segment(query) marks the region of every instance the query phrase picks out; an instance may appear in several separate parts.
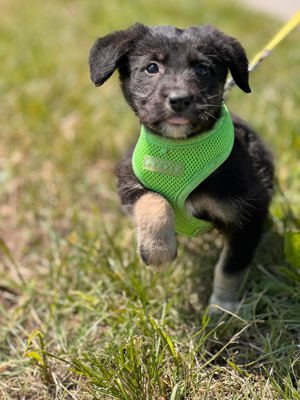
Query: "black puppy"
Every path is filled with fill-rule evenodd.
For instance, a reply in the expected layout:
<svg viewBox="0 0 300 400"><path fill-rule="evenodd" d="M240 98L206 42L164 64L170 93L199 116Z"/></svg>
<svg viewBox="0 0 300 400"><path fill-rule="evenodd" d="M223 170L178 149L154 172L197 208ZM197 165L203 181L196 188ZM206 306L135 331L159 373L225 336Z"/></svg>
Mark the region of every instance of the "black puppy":
<svg viewBox="0 0 300 400"><path fill-rule="evenodd" d="M152 27L136 24L128 29L115 32L97 40L90 52L91 80L98 86L102 85L118 67L124 96L146 130L153 134L169 138L176 143L202 134L212 129L222 114L224 83L229 69L236 84L246 93L250 92L248 81L248 61L243 49L238 41L209 25L194 27L183 30L168 26ZM185 202L186 210L195 217L212 223L224 235L224 247L215 269L214 281L210 304L217 304L227 309L234 309L236 297L245 273L252 259L261 236L273 190L273 168L272 157L256 133L240 119L231 114L234 128L234 143L229 158L192 191ZM117 167L118 189L122 203L133 218L136 227L139 252L146 265L159 266L170 262L176 257L177 249L173 208L162 195L146 188L135 176L132 165L132 149Z"/></svg>

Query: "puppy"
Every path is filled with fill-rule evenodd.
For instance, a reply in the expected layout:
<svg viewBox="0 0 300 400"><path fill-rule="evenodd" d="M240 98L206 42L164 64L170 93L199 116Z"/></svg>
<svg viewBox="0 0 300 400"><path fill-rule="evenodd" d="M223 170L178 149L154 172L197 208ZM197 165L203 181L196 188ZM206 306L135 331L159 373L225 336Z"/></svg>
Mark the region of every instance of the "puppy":
<svg viewBox="0 0 300 400"><path fill-rule="evenodd" d="M215 268L213 289L209 302L233 311L237 304L237 294L261 237L272 194L274 170L271 155L255 132L242 120L224 109L223 100L224 85L229 70L237 86L247 93L251 92L248 81L248 61L240 42L209 25L180 29L169 26L148 27L138 23L128 29L115 32L98 39L90 51L90 66L91 78L96 86L101 86L118 68L122 90L126 100L138 117L143 128L151 138L158 138L175 151L185 142L194 143L209 135L227 114L227 123L232 125L232 143L228 148L226 158L216 165L213 170L196 184L183 200L185 210L178 212L189 216L193 221L198 220L213 224L223 235L224 246ZM173 161L163 161L160 157L144 158L143 167L153 174L164 176L162 190L155 190L134 172L132 157L135 150L131 148L117 167L118 191L122 203L133 219L137 232L138 251L145 264L157 267L171 262L176 258L177 250L176 235L178 210L164 192L164 186L188 167L189 156L177 163ZM204 157L210 150L200 146L198 153ZM199 165L198 176L203 173Z"/></svg>

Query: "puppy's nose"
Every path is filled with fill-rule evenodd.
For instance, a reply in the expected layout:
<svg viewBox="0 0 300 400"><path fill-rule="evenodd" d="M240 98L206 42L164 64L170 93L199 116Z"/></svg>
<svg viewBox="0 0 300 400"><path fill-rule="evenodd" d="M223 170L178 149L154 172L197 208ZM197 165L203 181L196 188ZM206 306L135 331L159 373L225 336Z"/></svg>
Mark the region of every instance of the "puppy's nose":
<svg viewBox="0 0 300 400"><path fill-rule="evenodd" d="M174 94L175 95L170 95L168 98L169 104L173 111L180 112L180 111L184 111L191 105L192 101L192 96L176 95Z"/></svg>

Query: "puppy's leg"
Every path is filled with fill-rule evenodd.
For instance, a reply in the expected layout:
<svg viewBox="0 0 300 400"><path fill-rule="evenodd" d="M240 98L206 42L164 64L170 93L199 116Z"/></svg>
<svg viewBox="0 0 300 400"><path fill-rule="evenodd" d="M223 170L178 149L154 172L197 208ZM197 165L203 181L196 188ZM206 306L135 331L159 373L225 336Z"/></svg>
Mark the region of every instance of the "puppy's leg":
<svg viewBox="0 0 300 400"><path fill-rule="evenodd" d="M210 297L209 304L212 305L217 305L229 311L235 311L238 305L237 298L243 284L244 279L248 270L249 269L245 268L240 271L236 272L228 271L228 265L232 256L231 251L230 245L226 243L222 251L218 261L215 267L214 276L213 287L213 291ZM212 312L218 311L218 309L212 309Z"/></svg>
<svg viewBox="0 0 300 400"><path fill-rule="evenodd" d="M145 264L158 267L171 262L176 258L177 252L177 246L175 234L175 228L173 210L167 201L161 196L155 193L147 192L136 201L133 211L134 220L137 228L137 235L138 247L140 255Z"/></svg>
<svg viewBox="0 0 300 400"><path fill-rule="evenodd" d="M215 268L213 287L213 291L209 302L211 305L216 304L227 310L232 311L236 309L238 304L237 300L242 288L243 283L257 246L261 237L264 218L254 220L242 229L227 235L225 239L225 244L220 256L219 260Z"/></svg>

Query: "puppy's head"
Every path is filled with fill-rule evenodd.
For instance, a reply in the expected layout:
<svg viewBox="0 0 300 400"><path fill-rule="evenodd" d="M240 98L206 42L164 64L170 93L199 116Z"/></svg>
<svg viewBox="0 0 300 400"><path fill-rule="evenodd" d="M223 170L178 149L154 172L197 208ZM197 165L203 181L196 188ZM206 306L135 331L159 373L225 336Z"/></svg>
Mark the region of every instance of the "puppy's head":
<svg viewBox="0 0 300 400"><path fill-rule="evenodd" d="M238 41L209 25L194 27L183 30L168 26L156 27L148 27L137 23L129 29L115 32L97 40L90 52L90 64L91 78L97 87L102 85L118 67L124 96L144 125L153 132L169 137L182 138L210 129L219 116L223 99L223 91L228 69L239 88L246 92L250 92L248 81L248 61L242 47Z"/></svg>

